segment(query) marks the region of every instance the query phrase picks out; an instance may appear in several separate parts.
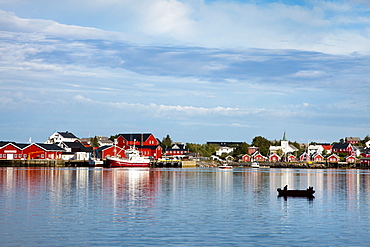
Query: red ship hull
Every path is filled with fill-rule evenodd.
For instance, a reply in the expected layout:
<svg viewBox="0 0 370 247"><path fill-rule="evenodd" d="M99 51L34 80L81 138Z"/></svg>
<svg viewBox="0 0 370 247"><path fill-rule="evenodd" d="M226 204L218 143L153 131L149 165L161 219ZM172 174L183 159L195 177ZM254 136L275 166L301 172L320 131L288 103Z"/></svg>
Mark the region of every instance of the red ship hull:
<svg viewBox="0 0 370 247"><path fill-rule="evenodd" d="M108 167L150 167L150 162L133 162L127 161L123 159L116 159L112 158L112 159L107 158Z"/></svg>

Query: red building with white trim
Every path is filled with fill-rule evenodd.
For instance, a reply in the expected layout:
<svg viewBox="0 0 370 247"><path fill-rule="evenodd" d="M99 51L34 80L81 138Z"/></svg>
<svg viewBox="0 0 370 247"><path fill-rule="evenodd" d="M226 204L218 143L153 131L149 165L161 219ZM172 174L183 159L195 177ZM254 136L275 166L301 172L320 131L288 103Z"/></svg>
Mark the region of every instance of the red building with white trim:
<svg viewBox="0 0 370 247"><path fill-rule="evenodd" d="M347 153L349 155L354 155L354 151L353 147L351 143L337 143L332 146L332 152L335 153Z"/></svg>
<svg viewBox="0 0 370 247"><path fill-rule="evenodd" d="M162 147L160 146L160 142L155 138L153 134L147 133L136 134L138 133L134 134L119 134L116 139L116 145L121 148L123 149L127 149L133 146L139 150L143 156L152 157L155 159L158 159L162 157Z"/></svg>
<svg viewBox="0 0 370 247"><path fill-rule="evenodd" d="M12 142L0 142L0 159L10 160L17 159L60 159L62 154L65 150L54 144L35 143L29 144L24 144Z"/></svg>
<svg viewBox="0 0 370 247"><path fill-rule="evenodd" d="M324 161L324 157L320 154L318 153L314 153L316 154L312 155L312 158L311 158L313 162L323 162Z"/></svg>
<svg viewBox="0 0 370 247"><path fill-rule="evenodd" d="M241 161L246 162L250 162L251 160L251 156L247 154L245 154L241 156Z"/></svg>
<svg viewBox="0 0 370 247"><path fill-rule="evenodd" d="M338 163L340 161L340 157L339 156L335 154L331 154L327 159L328 163Z"/></svg>
<svg viewBox="0 0 370 247"><path fill-rule="evenodd" d="M356 157L353 155L346 157L346 162L348 163L352 163L352 164L356 163Z"/></svg>
<svg viewBox="0 0 370 247"><path fill-rule="evenodd" d="M280 159L280 156L275 153L272 153L269 157L269 161L272 162L276 162L280 161L281 157Z"/></svg>
<svg viewBox="0 0 370 247"><path fill-rule="evenodd" d="M286 158L287 161L290 162L296 162L297 160L296 156L295 156L292 154L288 154Z"/></svg>

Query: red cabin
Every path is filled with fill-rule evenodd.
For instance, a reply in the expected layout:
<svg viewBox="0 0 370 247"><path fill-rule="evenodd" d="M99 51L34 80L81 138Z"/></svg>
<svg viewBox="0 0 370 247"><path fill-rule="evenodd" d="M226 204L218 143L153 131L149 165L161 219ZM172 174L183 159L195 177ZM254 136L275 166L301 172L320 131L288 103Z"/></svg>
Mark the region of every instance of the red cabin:
<svg viewBox="0 0 370 247"><path fill-rule="evenodd" d="M309 155L305 152L303 153L299 156L299 161L304 162L309 162L311 160Z"/></svg>
<svg viewBox="0 0 370 247"><path fill-rule="evenodd" d="M351 156L346 157L346 162L348 163L352 163L352 164L356 163L356 159L355 156L351 155Z"/></svg>
<svg viewBox="0 0 370 247"><path fill-rule="evenodd" d="M312 156L312 161L315 162L323 162L324 161L324 157L320 154L316 153Z"/></svg>
<svg viewBox="0 0 370 247"><path fill-rule="evenodd" d="M340 157L338 155L334 154L330 155L327 159L327 161L330 163L338 163L340 161Z"/></svg>
<svg viewBox="0 0 370 247"><path fill-rule="evenodd" d="M288 154L286 158L288 162L296 162L297 160L296 156L292 155L294 154L289 154L289 156Z"/></svg>
<svg viewBox="0 0 370 247"><path fill-rule="evenodd" d="M280 161L281 157L280 159L280 156L274 153L272 153L269 157L269 161L272 162L276 162Z"/></svg>
<svg viewBox="0 0 370 247"><path fill-rule="evenodd" d="M246 162L250 162L251 160L251 156L247 154L245 154L241 157L241 161Z"/></svg>
<svg viewBox="0 0 370 247"><path fill-rule="evenodd" d="M257 161L261 162L266 161L266 157L264 157L261 153L257 152L255 152L252 156L253 161Z"/></svg>

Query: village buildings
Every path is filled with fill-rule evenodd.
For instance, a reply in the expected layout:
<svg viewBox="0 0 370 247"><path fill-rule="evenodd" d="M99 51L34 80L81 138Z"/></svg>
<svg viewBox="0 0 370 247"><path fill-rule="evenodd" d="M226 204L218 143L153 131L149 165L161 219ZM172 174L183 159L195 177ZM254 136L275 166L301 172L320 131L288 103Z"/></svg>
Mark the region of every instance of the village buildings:
<svg viewBox="0 0 370 247"><path fill-rule="evenodd" d="M91 138L79 138L72 133L67 131L63 132L54 132L44 143L32 143L0 142L0 160L27 159L34 159L87 160L92 157L104 160L108 156L125 156L125 150L131 147L138 149L142 155L157 161L163 157L172 157L177 159L181 159L191 157L198 157L199 154L189 155L189 150L184 143L176 142L166 149L162 149L160 140L151 133L123 133L115 135L114 141L106 137L101 136L95 137L98 142L97 146L93 148ZM215 152L216 157L227 157L228 160L238 160L241 162L289 162L328 163L333 164L338 163L370 165L370 141L366 141L366 146L361 145L361 139L356 137L347 137L339 143L330 144L326 143L321 144L317 143L306 145L301 144L303 148L298 148L294 146L288 141L285 132L279 145L271 145L268 150L270 152L265 156L259 152L259 147L252 146L247 149L246 153L240 154L237 158L230 156L242 142L207 142L207 144L217 145L220 148Z"/></svg>

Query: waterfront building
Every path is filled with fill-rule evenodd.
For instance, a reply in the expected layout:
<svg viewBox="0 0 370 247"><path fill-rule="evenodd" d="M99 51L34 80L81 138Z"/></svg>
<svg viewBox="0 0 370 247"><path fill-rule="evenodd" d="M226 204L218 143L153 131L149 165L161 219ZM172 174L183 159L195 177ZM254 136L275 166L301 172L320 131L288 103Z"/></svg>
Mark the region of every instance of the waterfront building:
<svg viewBox="0 0 370 247"><path fill-rule="evenodd" d="M51 135L45 143L46 144L51 144L63 142L74 142L80 140L72 133L67 131L65 132L56 132Z"/></svg>
<svg viewBox="0 0 370 247"><path fill-rule="evenodd" d="M303 162L307 162L311 161L310 155L306 152L303 152L299 157L299 161Z"/></svg>
<svg viewBox="0 0 370 247"><path fill-rule="evenodd" d="M241 161L246 162L251 162L251 156L249 154L245 154L241 156Z"/></svg>
<svg viewBox="0 0 370 247"><path fill-rule="evenodd" d="M322 154L318 153L314 153L311 157L311 159L313 162L317 162L319 163L324 162L324 156Z"/></svg>
<svg viewBox="0 0 370 247"><path fill-rule="evenodd" d="M296 162L297 161L297 157L292 154L287 154L285 160L285 161L290 162Z"/></svg>
<svg viewBox="0 0 370 247"><path fill-rule="evenodd" d="M125 157L125 153L124 149L117 146L106 145L93 150L95 157L100 159L105 160L107 156L112 156Z"/></svg>
<svg viewBox="0 0 370 247"><path fill-rule="evenodd" d="M340 157L334 153L330 155L330 157L329 155L327 159L328 163L336 163L340 162Z"/></svg>
<svg viewBox="0 0 370 247"><path fill-rule="evenodd" d="M134 146L140 151L143 156L152 157L155 159L160 159L162 156L162 148L160 145L160 141L154 137L154 135L150 133L132 133L128 134L118 134L115 140L117 146L123 149L129 149L129 148Z"/></svg>
<svg viewBox="0 0 370 247"><path fill-rule="evenodd" d="M181 158L183 158L188 152L189 154L189 149L187 149L185 144L183 143L175 143L171 146L172 147L165 150L165 155L168 156L175 156Z"/></svg>
<svg viewBox="0 0 370 247"><path fill-rule="evenodd" d="M354 149L351 143L337 143L333 145L332 148L333 153L347 153L349 155L354 155Z"/></svg>
<svg viewBox="0 0 370 247"><path fill-rule="evenodd" d="M272 162L277 162L281 160L281 158L278 154L274 153L271 153L269 157L269 161Z"/></svg>
<svg viewBox="0 0 370 247"><path fill-rule="evenodd" d="M0 159L7 160L22 159L20 160L31 159L61 159L61 155L65 150L54 144L35 143L27 144L12 142L0 142Z"/></svg>
<svg viewBox="0 0 370 247"><path fill-rule="evenodd" d="M257 151L251 155L251 161L254 161L263 162L267 160L267 157L263 156L260 152Z"/></svg>
<svg viewBox="0 0 370 247"><path fill-rule="evenodd" d="M356 163L356 157L353 155L348 156L346 158L346 162L348 163L352 163L352 164Z"/></svg>

